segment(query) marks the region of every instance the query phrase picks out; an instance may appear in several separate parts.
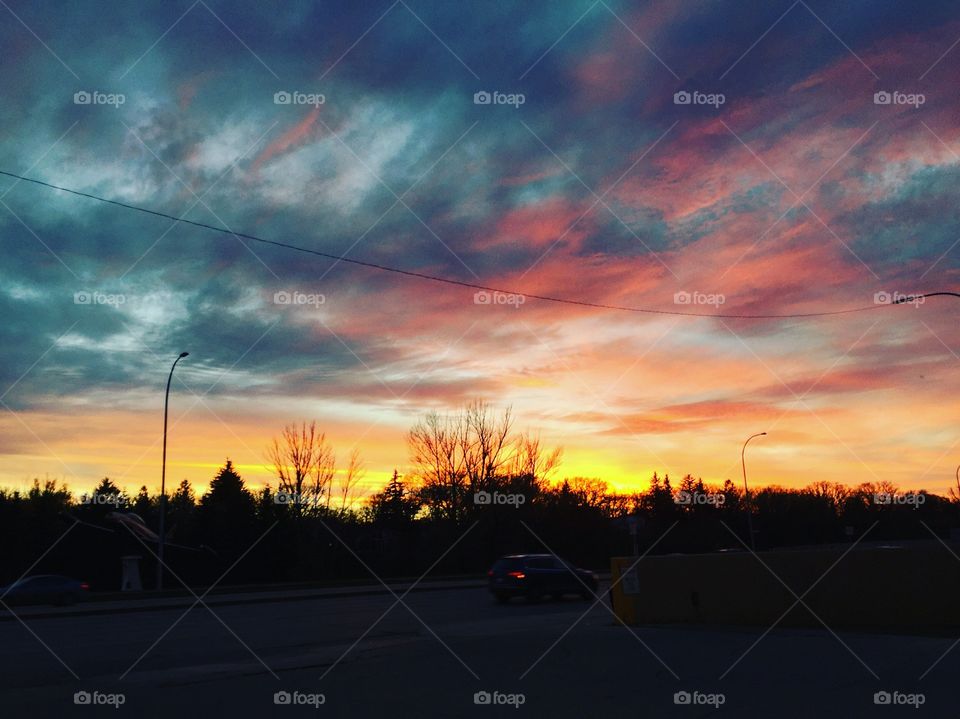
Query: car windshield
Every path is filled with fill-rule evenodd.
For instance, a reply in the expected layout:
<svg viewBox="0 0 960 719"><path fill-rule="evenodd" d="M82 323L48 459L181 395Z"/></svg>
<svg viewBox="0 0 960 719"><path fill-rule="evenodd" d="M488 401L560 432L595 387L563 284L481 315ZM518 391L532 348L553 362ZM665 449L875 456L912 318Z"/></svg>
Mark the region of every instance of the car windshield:
<svg viewBox="0 0 960 719"><path fill-rule="evenodd" d="M492 568L494 572L504 572L518 570L524 568L524 563L522 559L518 558L501 558L495 562Z"/></svg>

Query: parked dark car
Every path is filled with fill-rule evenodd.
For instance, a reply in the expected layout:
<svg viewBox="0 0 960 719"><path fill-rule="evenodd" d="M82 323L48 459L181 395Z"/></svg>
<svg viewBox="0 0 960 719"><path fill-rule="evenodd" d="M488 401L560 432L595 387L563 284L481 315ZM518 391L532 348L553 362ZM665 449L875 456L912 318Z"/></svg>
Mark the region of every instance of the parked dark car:
<svg viewBox="0 0 960 719"><path fill-rule="evenodd" d="M89 585L85 582L58 575L33 575L19 580L8 586L0 587L0 596L5 604L44 604L69 605L84 600L89 589Z"/></svg>
<svg viewBox="0 0 960 719"><path fill-rule="evenodd" d="M537 601L548 594L557 599L567 594L575 594L587 599L594 595L598 588L598 575L588 570L578 568L549 554L521 554L502 557L495 562L488 573L490 591L499 602L506 602L515 597L523 597L529 601Z"/></svg>

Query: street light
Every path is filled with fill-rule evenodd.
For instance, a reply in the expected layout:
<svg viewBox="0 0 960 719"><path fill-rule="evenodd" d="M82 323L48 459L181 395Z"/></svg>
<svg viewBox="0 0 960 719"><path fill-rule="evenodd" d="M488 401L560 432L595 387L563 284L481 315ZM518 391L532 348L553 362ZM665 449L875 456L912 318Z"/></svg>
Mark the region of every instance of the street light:
<svg viewBox="0 0 960 719"><path fill-rule="evenodd" d="M159 521L158 562L156 576L156 587L158 591L162 589L163 579L164 553L165 543L165 513L166 505L165 482L165 473L167 438L168 409L170 388L173 372L178 362L190 354L182 351L173 363L167 380L164 409L164 419L162 465L161 491Z"/></svg>
<svg viewBox="0 0 960 719"><path fill-rule="evenodd" d="M741 458L743 474L745 506L746 506L748 525L748 530L750 538L750 545L752 550L755 551L755 541L752 523L752 514L749 502L749 490L748 490L744 455L747 444L754 438L767 435L766 431L750 436L744 443L741 454Z"/></svg>

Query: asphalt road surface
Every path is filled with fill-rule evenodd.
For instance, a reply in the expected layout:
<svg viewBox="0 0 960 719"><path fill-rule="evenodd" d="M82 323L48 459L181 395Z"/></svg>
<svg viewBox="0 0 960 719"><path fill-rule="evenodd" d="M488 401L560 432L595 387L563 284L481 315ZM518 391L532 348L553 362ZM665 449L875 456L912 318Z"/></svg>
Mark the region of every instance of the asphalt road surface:
<svg viewBox="0 0 960 719"><path fill-rule="evenodd" d="M391 609L396 600L388 594L194 608L1 621L0 715L4 717L91 716L184 717L222 716L451 717L531 716L536 717L826 717L960 717L955 687L960 655L952 637L920 637L764 628L624 627L617 624L605 605L576 599L497 605L482 588L413 592Z"/></svg>

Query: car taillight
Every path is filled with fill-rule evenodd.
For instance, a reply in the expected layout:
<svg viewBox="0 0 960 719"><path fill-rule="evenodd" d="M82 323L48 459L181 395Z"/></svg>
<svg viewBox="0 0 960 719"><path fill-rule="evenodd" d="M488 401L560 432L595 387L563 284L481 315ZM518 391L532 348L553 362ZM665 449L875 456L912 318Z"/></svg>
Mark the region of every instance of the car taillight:
<svg viewBox="0 0 960 719"><path fill-rule="evenodd" d="M90 586L88 583L84 582L80 584L80 588L83 590L89 590Z"/></svg>
<svg viewBox="0 0 960 719"><path fill-rule="evenodd" d="M488 576L491 576L491 578L494 574L493 570L492 569L488 571Z"/></svg>
<svg viewBox="0 0 960 719"><path fill-rule="evenodd" d="M521 571L511 571L506 574L511 577L518 579L525 579L525 573Z"/></svg>

